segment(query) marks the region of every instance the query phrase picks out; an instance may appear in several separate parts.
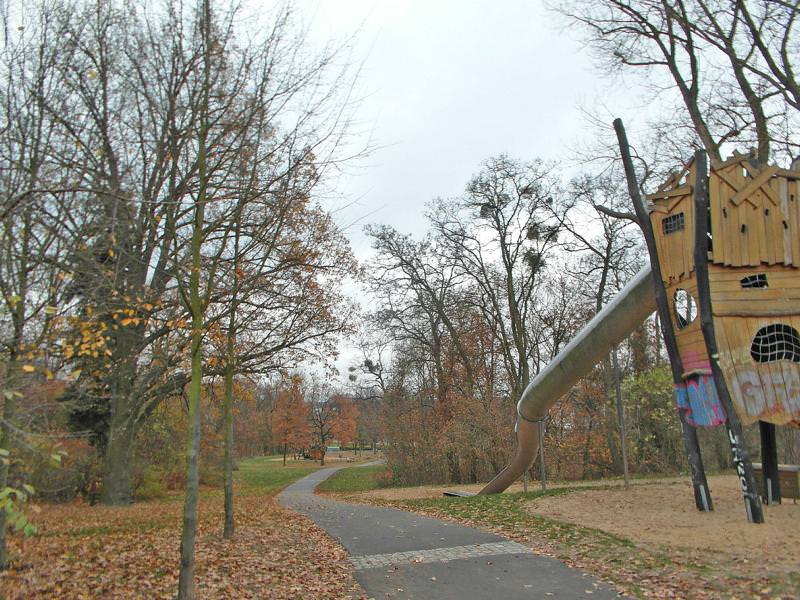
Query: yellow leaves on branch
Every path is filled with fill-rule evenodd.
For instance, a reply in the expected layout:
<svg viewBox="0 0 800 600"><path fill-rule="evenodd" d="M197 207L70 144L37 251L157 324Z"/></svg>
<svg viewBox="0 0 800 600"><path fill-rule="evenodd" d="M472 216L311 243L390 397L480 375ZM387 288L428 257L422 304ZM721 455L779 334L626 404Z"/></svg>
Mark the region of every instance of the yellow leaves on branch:
<svg viewBox="0 0 800 600"><path fill-rule="evenodd" d="M33 374L38 370L43 374L44 374L47 380L51 380L54 378L54 374L49 368L43 367L38 368L34 365L29 364L25 364L21 366L21 371L26 374Z"/></svg>
<svg viewBox="0 0 800 600"><path fill-rule="evenodd" d="M168 320L166 323L167 327L175 329L186 328L190 326L188 320L182 318L180 319L172 320Z"/></svg>
<svg viewBox="0 0 800 600"><path fill-rule="evenodd" d="M62 357L66 360L72 360L76 358L97 358L114 356L109 343L121 328L134 327L146 327L158 318L153 314L164 306L159 299L147 301L141 297L122 296L112 292L115 301L125 303L112 308L87 305L82 308L83 314L76 316L53 316L54 329L50 338L59 345ZM189 328L189 322L184 319L175 319L165 322L168 328ZM57 313L57 307L47 306L44 311L48 314Z"/></svg>
<svg viewBox="0 0 800 600"><path fill-rule="evenodd" d="M110 329L106 322L90 318L72 317L67 321L77 330L62 340L62 353L64 358L68 360L74 357L89 357L112 356L111 350L107 347L105 333ZM93 313L92 307L87 306L85 310L87 316Z"/></svg>

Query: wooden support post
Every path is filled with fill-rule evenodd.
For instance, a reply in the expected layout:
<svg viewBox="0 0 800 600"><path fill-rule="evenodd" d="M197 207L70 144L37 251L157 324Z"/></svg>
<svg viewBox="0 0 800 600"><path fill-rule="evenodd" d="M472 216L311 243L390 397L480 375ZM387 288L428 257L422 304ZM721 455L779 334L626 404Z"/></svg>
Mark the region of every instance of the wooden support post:
<svg viewBox="0 0 800 600"><path fill-rule="evenodd" d="M632 199L640 227L643 233L649 254L658 315L667 352L669 357L673 381L676 387L685 385L682 376L683 368L669 311L669 306L661 273L655 239L649 215L640 194L637 180L623 123L620 119L615 119L613 124L617 135L626 176L629 193ZM678 410L683 440L692 479L695 503L698 510L705 511L713 510L713 504L707 482L696 432L693 426L688 423L682 411Z"/></svg>
<svg viewBox="0 0 800 600"><path fill-rule="evenodd" d="M627 453L627 444L624 414L624 409L622 400L621 381L621 375L618 361L617 348L616 346L612 352L612 362L614 374L615 386L615 399L617 414L618 424L620 432L620 439L624 479L624 485L626 490L630 488L630 484Z"/></svg>
<svg viewBox="0 0 800 600"><path fill-rule="evenodd" d="M742 426L734 407L723 374L719 365L719 356L714 327L708 268L709 234L709 210L707 160L705 152L698 150L695 154L695 180L694 195L695 217L695 243L694 258L697 283L699 311L703 336L710 361L713 379L722 407L726 414L726 424L735 465L742 489L748 520L754 523L764 523L763 508L756 487L751 460L744 442Z"/></svg>
<svg viewBox="0 0 800 600"><path fill-rule="evenodd" d="M547 479L545 466L544 449L544 434L545 436L544 420L540 420L538 424L539 430L539 439L540 441L539 450L540 480L542 492L547 490Z"/></svg>
<svg viewBox="0 0 800 600"><path fill-rule="evenodd" d="M776 433L776 428L775 424L763 421L759 421L759 425L761 444L761 458L763 477L763 483L762 498L766 504L781 503L781 495L778 465Z"/></svg>

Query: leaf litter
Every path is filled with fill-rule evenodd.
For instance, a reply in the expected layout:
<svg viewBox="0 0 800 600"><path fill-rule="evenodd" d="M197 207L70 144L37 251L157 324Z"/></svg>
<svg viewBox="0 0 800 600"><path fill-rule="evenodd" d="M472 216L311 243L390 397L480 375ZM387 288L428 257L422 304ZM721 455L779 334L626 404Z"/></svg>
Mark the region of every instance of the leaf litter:
<svg viewBox="0 0 800 600"><path fill-rule="evenodd" d="M176 596L179 565L179 544L182 505L177 496L170 501L143 502L127 507L90 507L82 503L43 506L36 520L41 534L27 539L16 536L9 538L10 568L0 576L0 597L8 600L48 598L71 599L172 599ZM307 518L280 507L272 496L246 495L236 499L236 536L230 541L222 537L223 506L221 495L212 492L200 502L195 578L198 598L283 599L314 598L324 600L360 600L367 598L354 579L344 549Z"/></svg>

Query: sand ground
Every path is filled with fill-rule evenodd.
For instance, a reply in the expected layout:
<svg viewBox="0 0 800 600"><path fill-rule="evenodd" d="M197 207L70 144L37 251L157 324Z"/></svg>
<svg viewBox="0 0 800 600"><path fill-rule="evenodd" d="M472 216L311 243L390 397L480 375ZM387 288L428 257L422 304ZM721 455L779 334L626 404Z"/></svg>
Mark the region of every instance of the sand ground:
<svg viewBox="0 0 800 600"><path fill-rule="evenodd" d="M582 491L562 496L547 497L534 500L528 505L531 513L595 528L640 542L669 547L681 547L723 554L737 560L765 560L771 563L780 563L792 570L800 570L800 505L787 498L779 505L765 506L765 524L748 524L737 477L724 475L709 477L709 485L714 503L714 511L706 513L695 510L690 480L675 480L636 486L627 491L623 489Z"/></svg>

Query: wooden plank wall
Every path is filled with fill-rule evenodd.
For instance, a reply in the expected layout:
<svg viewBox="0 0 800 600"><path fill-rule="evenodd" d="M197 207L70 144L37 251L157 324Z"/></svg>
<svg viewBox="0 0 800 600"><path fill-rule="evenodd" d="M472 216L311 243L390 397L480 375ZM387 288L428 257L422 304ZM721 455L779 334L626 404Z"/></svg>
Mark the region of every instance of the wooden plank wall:
<svg viewBox="0 0 800 600"><path fill-rule="evenodd" d="M691 295L695 304L695 313L698 309L696 282L694 276L694 229L695 225L693 197L694 181L694 165L689 163L682 172L675 173L656 193L646 196L651 206L650 216L654 231L662 274L670 308L670 313L680 356L684 367L684 378L690 374L700 372L708 372L710 365L701 330L699 318L695 318L689 325L681 328L676 317L675 294L679 289L684 289ZM682 230L667 234L663 233L663 221L680 213L684 214L684 226Z"/></svg>
<svg viewBox="0 0 800 600"><path fill-rule="evenodd" d="M800 210L798 206L798 179L785 176L789 173L773 167L754 167L743 156L713 166L709 182L713 244L713 263L729 266L752 266L781 264L800 266Z"/></svg>
<svg viewBox="0 0 800 600"><path fill-rule="evenodd" d="M761 327L778 323L789 325L800 331L800 243L799 173L786 172L774 167L753 167L746 158L741 156L713 166L710 179L711 225L713 237L712 263L709 270L715 326L720 352L720 364L729 386L737 412L745 425L760 420L781 424L800 421L800 364L785 360L768 363L756 363L750 354L753 338ZM767 276L767 287L742 288L741 279L759 274Z"/></svg>
<svg viewBox="0 0 800 600"><path fill-rule="evenodd" d="M688 166L684 177L662 188L659 192L646 196L647 201L651 204L651 221L655 235L660 265L665 286L669 286L690 277L694 269L693 257L694 241L694 213L692 196L694 175ZM663 221L682 212L684 216L684 229L665 235L663 231Z"/></svg>
<svg viewBox="0 0 800 600"><path fill-rule="evenodd" d="M697 300L697 286L695 278L693 277L685 279L680 283L667 288L667 292L670 305L671 316L680 355L684 370L684 378L693 373L710 374L710 364L700 324L699 314L691 323L680 329L676 315L675 293L682 288L691 295L695 305L695 313L698 314L699 308Z"/></svg>
<svg viewBox="0 0 800 600"><path fill-rule="evenodd" d="M796 268L781 265L744 268L726 268L710 264L709 273L714 317L723 316L740 317L757 316L774 317L800 315L800 271ZM760 274L766 276L768 288L743 288L740 282L743 278Z"/></svg>

